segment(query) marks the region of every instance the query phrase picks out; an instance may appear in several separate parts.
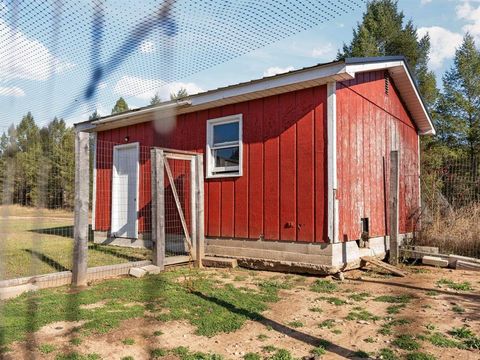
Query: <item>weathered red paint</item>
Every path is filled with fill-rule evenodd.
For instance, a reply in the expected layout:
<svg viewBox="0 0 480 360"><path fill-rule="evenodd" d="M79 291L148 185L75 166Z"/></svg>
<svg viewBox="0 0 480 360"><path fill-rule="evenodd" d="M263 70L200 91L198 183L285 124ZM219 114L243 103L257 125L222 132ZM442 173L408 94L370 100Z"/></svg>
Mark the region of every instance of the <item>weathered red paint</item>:
<svg viewBox="0 0 480 360"><path fill-rule="evenodd" d="M359 238L361 233L360 218L369 218L370 236L382 236L388 233L389 163L390 151L399 149L400 153L400 168L399 227L401 233L411 232L415 230L412 215L418 210L419 202L418 132L403 104L394 84L390 81L389 94L385 90L384 71L361 74L355 79L337 84L337 164L338 184L337 197L339 201L339 232L341 240L354 240Z"/></svg>
<svg viewBox="0 0 480 360"><path fill-rule="evenodd" d="M174 130L167 134L157 133L153 121L98 133L97 166L96 229L106 231L110 228L111 175L113 144L138 141L142 146L140 167L139 232L150 232L150 170L149 149L154 146L204 153L206 145L206 120L236 114L243 114L243 176L237 177L205 180L205 229L207 237L215 237L313 242L327 242L327 86L316 87L178 116ZM392 82L388 96L385 92L384 72L358 74L356 79L337 84L337 161L340 240L357 240L360 236L360 218L369 218L370 236L382 236L388 233L387 212L390 150L399 148L401 157L400 170L400 231L404 233L414 231L412 213L418 209L419 202L418 133Z"/></svg>
<svg viewBox="0 0 480 360"><path fill-rule="evenodd" d="M111 195L110 190L113 144L124 143L127 136L129 142L139 142L144 149L154 146L193 151L204 153L206 144L206 120L236 114L243 113L243 176L239 177L205 180L205 228L207 236L235 238L321 242L326 240L326 137L326 86L308 89L178 116L174 130L169 134L159 134L155 131L153 122L149 122L98 133L97 168L96 229L107 231L110 226L110 211ZM149 174L150 161L146 159L140 168L140 202L145 212L141 212L143 220L139 222L139 232L150 231L150 220L147 213L150 205ZM107 154L110 160L105 160Z"/></svg>

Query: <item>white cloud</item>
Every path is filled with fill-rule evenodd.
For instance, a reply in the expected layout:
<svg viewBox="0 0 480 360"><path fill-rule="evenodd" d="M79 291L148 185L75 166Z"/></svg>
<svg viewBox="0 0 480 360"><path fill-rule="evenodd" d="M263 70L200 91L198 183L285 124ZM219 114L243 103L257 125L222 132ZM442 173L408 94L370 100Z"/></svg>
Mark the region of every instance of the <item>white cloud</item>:
<svg viewBox="0 0 480 360"><path fill-rule="evenodd" d="M50 77L53 72L58 73L63 72L75 66L74 64L62 61L54 56L45 45L38 41L30 38L21 32L14 29L7 25L4 21L0 19L0 44L3 44L0 48L0 79L5 80L17 78L41 81L46 80Z"/></svg>
<svg viewBox="0 0 480 360"><path fill-rule="evenodd" d="M155 51L156 50L155 43L151 41L144 40L140 45L140 51L144 53L151 53Z"/></svg>
<svg viewBox="0 0 480 360"><path fill-rule="evenodd" d="M462 35L458 33L455 33L442 27L436 26L430 27L422 27L418 29L418 33L419 37L422 37L428 33L430 37L431 46L429 66L434 70L440 69L442 66L444 61L454 57L456 48L462 43Z"/></svg>
<svg viewBox="0 0 480 360"><path fill-rule="evenodd" d="M464 32L469 32L475 39L475 40L479 46L480 42L480 5L476 6L478 7L472 5L472 1L464 0L461 4L456 7L456 14L458 18L469 22L465 25L463 27Z"/></svg>
<svg viewBox="0 0 480 360"><path fill-rule="evenodd" d="M421 0L421 5L425 5L432 2L432 0Z"/></svg>
<svg viewBox="0 0 480 360"><path fill-rule="evenodd" d="M326 59L324 58L332 59L335 55L335 48L332 43L328 43L323 46L314 48L311 53L311 56L315 58L321 58Z"/></svg>
<svg viewBox="0 0 480 360"><path fill-rule="evenodd" d="M6 96L21 97L25 96L25 94L24 90L20 88L15 86L11 87L4 87L0 86L0 96Z"/></svg>
<svg viewBox="0 0 480 360"><path fill-rule="evenodd" d="M147 79L131 76L124 76L115 84L114 91L115 93L121 96L130 97L134 97L143 100L150 100L157 92L162 101L166 101L170 100L170 94L176 92L182 88L187 90L188 94L192 95L203 91L204 90L195 83L173 82L168 84L161 80L153 79Z"/></svg>
<svg viewBox="0 0 480 360"><path fill-rule="evenodd" d="M283 67L270 67L264 71L263 76L266 77L273 76L279 74L288 72L294 70L294 67L292 66L281 68Z"/></svg>
<svg viewBox="0 0 480 360"><path fill-rule="evenodd" d="M108 84L105 82L100 82L98 85L98 89L103 89L107 88Z"/></svg>

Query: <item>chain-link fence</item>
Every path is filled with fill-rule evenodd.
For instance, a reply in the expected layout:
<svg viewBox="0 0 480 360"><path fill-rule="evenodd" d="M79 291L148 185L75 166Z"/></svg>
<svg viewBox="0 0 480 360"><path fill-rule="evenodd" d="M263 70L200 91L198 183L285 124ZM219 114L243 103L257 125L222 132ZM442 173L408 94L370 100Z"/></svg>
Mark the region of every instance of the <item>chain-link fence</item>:
<svg viewBox="0 0 480 360"><path fill-rule="evenodd" d="M467 256L480 257L480 175L478 158L465 157L453 159L444 159L428 166L424 166L422 176L422 199L421 230L415 242L419 245L439 246L441 253L453 253Z"/></svg>

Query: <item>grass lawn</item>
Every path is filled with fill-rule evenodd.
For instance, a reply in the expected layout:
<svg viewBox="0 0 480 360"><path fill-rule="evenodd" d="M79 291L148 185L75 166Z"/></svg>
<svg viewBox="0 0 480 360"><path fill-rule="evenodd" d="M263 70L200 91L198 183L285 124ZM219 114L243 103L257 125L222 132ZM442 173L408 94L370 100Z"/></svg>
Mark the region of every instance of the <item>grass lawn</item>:
<svg viewBox="0 0 480 360"><path fill-rule="evenodd" d="M25 276L42 274L60 271L71 270L73 249L73 213L62 211L40 210L13 206L11 207L0 207L0 222L0 260L3 265L3 279L8 279ZM89 243L88 262L89 267L108 265L147 259L151 255L149 250L102 246Z"/></svg>

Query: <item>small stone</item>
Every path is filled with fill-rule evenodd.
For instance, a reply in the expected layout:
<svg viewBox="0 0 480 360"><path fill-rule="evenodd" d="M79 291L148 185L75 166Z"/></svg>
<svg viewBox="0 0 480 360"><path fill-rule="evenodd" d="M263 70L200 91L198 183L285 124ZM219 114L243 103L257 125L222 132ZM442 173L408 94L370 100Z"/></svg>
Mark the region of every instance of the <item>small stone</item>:
<svg viewBox="0 0 480 360"><path fill-rule="evenodd" d="M147 273L148 272L140 268L132 267L131 269L130 267L129 274L132 276L138 278L140 278L146 275Z"/></svg>

